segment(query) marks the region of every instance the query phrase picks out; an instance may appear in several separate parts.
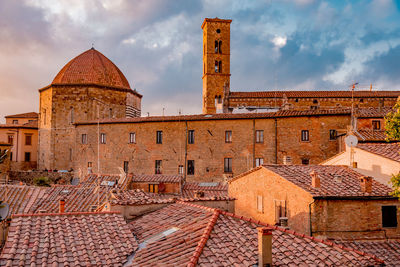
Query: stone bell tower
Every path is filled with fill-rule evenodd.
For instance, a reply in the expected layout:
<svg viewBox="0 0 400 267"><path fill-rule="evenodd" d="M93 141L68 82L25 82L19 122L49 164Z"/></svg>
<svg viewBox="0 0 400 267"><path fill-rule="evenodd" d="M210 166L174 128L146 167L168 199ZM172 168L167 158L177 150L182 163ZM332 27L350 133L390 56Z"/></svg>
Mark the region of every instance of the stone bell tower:
<svg viewBox="0 0 400 267"><path fill-rule="evenodd" d="M226 87L229 91L230 77L230 24L233 20L228 20L216 18L206 18L202 24L203 34L203 107L202 109L204 114L210 114L220 112L222 112L224 97L226 94Z"/></svg>

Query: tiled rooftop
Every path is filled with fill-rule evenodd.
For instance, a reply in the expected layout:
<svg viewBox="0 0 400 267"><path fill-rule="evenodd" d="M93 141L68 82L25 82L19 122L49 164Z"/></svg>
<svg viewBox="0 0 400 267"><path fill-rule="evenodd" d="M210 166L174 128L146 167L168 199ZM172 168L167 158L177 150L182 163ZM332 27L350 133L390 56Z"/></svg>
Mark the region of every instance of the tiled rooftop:
<svg viewBox="0 0 400 267"><path fill-rule="evenodd" d="M58 214L15 215L12 219L7 240L0 258L0 266L122 266L137 247L137 244L125 221L121 215L113 213L64 213Z"/></svg>
<svg viewBox="0 0 400 267"><path fill-rule="evenodd" d="M34 112L30 112L28 113L24 113L12 115L5 116L5 118L31 118L38 119L38 113Z"/></svg>
<svg viewBox="0 0 400 267"><path fill-rule="evenodd" d="M106 202L108 193L112 190L107 188L85 187L80 187L68 185L63 186L54 186L47 189L43 197L39 199L32 205L32 209L33 213L38 213L39 211L43 211L49 213L54 213L58 212L59 208L59 202L61 199L65 200L65 212L87 212L91 211L92 206L99 206Z"/></svg>
<svg viewBox="0 0 400 267"><path fill-rule="evenodd" d="M133 175L132 176L132 182L151 182L174 183L178 183L182 182L183 176L179 175L173 175L155 174L151 175L143 174L135 174Z"/></svg>
<svg viewBox="0 0 400 267"><path fill-rule="evenodd" d="M124 178L118 175L108 175L104 174L100 175L94 174L90 174L85 177L84 178L79 184L80 187L95 187L99 185L102 187L104 187L126 189L129 181L129 176Z"/></svg>
<svg viewBox="0 0 400 267"><path fill-rule="evenodd" d="M36 120L34 121L23 124L0 124L0 128L15 128L32 129L37 129L38 127L38 121Z"/></svg>
<svg viewBox="0 0 400 267"><path fill-rule="evenodd" d="M34 203L42 198L45 194L47 188L30 186L10 185L0 185L0 200L7 203L10 207L10 211L9 214L29 213L33 212Z"/></svg>
<svg viewBox="0 0 400 267"><path fill-rule="evenodd" d="M370 107L368 108L359 108L355 110L355 114L357 117L366 118L382 118L386 116L392 109L391 107L387 107L377 108Z"/></svg>
<svg viewBox="0 0 400 267"><path fill-rule="evenodd" d="M385 266L392 266L392 267L400 265L400 240L382 240L378 241L360 240L354 241L344 241L346 242L334 241L338 244L374 255L385 261Z"/></svg>
<svg viewBox="0 0 400 267"><path fill-rule="evenodd" d="M179 202L158 210L134 220L129 225L132 231L138 238L139 247L132 261L132 266L193 266L197 265L202 266L252 266L257 264L258 254L257 227L263 226L273 228L273 266L280 266L318 265L325 266L373 266L380 265L383 261L373 256L339 246L287 230L264 224L215 209Z"/></svg>
<svg viewBox="0 0 400 267"><path fill-rule="evenodd" d="M112 192L111 204L118 205L138 205L153 204L174 203L177 196L161 194L151 193L145 192L139 188L134 190L125 190L127 191L120 190L116 190Z"/></svg>
<svg viewBox="0 0 400 267"><path fill-rule="evenodd" d="M212 183L190 182L186 182L183 187L182 192L182 197L185 198L194 198L196 193L200 191L205 193L204 194L204 198L221 197L227 197L228 195L228 186L227 184L217 183Z"/></svg>
<svg viewBox="0 0 400 267"><path fill-rule="evenodd" d="M400 162L400 144L398 143L358 143L357 148L385 157L390 159L396 161Z"/></svg>
<svg viewBox="0 0 400 267"><path fill-rule="evenodd" d="M277 98L275 97L281 98L285 96L289 98L327 98L331 97L346 98L351 98L353 93L349 90L343 91L319 91L315 90L313 91L263 91L241 92L230 92L229 97L232 98ZM354 97L358 98L375 97L385 97L396 98L400 95L400 91L354 91Z"/></svg>
<svg viewBox="0 0 400 267"><path fill-rule="evenodd" d="M372 182L372 193L361 192L360 179L363 175L345 166L317 165L262 165L267 169L276 173L282 177L303 189L311 194L315 197L324 197L328 196L335 197L349 197L372 196L377 196L388 197L392 190L387 186L380 183L374 180ZM312 171L316 172L320 178L320 188L313 188L311 184L312 179L310 175ZM340 183L339 179L343 179Z"/></svg>
<svg viewBox="0 0 400 267"><path fill-rule="evenodd" d="M384 142L386 139L386 134L384 130L376 130L360 129L355 133L358 138L358 140L362 142L375 141Z"/></svg>

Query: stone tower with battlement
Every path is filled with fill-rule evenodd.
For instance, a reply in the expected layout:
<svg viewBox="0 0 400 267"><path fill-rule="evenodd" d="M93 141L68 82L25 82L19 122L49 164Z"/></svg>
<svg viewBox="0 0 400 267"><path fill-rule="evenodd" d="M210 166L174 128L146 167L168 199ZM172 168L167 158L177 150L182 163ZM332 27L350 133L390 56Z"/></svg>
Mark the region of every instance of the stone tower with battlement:
<svg viewBox="0 0 400 267"><path fill-rule="evenodd" d="M221 112L223 111L224 96L229 93L230 75L230 24L232 20L228 20L216 18L206 18L202 24L203 34L203 103L202 107L203 113L207 114Z"/></svg>

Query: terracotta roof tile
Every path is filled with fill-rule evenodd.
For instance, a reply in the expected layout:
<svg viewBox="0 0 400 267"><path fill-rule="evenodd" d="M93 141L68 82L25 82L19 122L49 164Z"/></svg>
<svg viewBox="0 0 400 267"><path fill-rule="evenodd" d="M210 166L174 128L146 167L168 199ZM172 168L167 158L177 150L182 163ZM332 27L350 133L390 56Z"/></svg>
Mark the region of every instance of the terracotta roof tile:
<svg viewBox="0 0 400 267"><path fill-rule="evenodd" d="M0 200L7 203L10 207L10 214L25 213L33 213L33 207L35 202L40 200L45 194L47 188L30 186L10 185L0 185Z"/></svg>
<svg viewBox="0 0 400 267"><path fill-rule="evenodd" d="M217 183L211 183L191 182L186 182L183 187L182 192L182 197L185 198L195 198L196 192L204 192L204 198L211 198L215 197L220 198L224 198L228 197L228 186L227 184Z"/></svg>
<svg viewBox="0 0 400 267"><path fill-rule="evenodd" d="M129 176L113 175L109 175L103 174L99 175L95 174L90 174L84 177L84 178L79 184L80 187L95 187L99 185L102 187L125 189L127 188L130 178Z"/></svg>
<svg viewBox="0 0 400 267"><path fill-rule="evenodd" d="M400 162L400 144L398 143L358 143L357 148L376 154L390 159L396 161Z"/></svg>
<svg viewBox="0 0 400 267"><path fill-rule="evenodd" d="M12 115L5 116L5 118L31 118L38 119L39 116L37 112L30 112L28 113L24 113Z"/></svg>
<svg viewBox="0 0 400 267"><path fill-rule="evenodd" d="M4 248L0 257L0 266L122 266L127 260L129 255L138 247L125 221L121 215L113 213L63 213L61 214L19 215L13 216Z"/></svg>
<svg viewBox="0 0 400 267"><path fill-rule="evenodd" d="M263 91L241 92L230 92L229 98L274 98L278 97L280 98L284 97L284 95L288 98L327 98L331 97L346 98L351 98L353 93L349 90L345 91L319 91L315 90L313 91ZM375 97L383 97L396 98L400 95L400 91L354 91L354 97L358 98Z"/></svg>
<svg viewBox="0 0 400 267"><path fill-rule="evenodd" d="M262 165L267 169L276 173L285 179L300 187L311 194L315 197L325 197L329 196L334 197L349 197L372 196L390 197L391 188L374 180L372 182L372 192L370 193L362 192L360 185L360 177L365 176L345 166L317 165ZM311 186L311 178L310 174L312 171L316 172L320 178L320 188L315 188Z"/></svg>
<svg viewBox="0 0 400 267"><path fill-rule="evenodd" d="M386 140L386 135L385 130L377 130L359 129L361 130L357 130L357 131L355 134L360 142L376 141L383 142Z"/></svg>
<svg viewBox="0 0 400 267"><path fill-rule="evenodd" d="M171 203L175 202L177 196L152 193L145 192L139 188L134 190L117 190L112 192L112 197L111 204L118 205L137 205L156 204Z"/></svg>
<svg viewBox="0 0 400 267"><path fill-rule="evenodd" d="M343 246L351 248L371 254L375 255L381 259L385 261L385 266L400 266L400 241L396 240L382 240L378 241L364 240L358 240L356 241L335 241L335 243L343 245Z"/></svg>
<svg viewBox="0 0 400 267"><path fill-rule="evenodd" d="M273 266L321 265L326 266L359 266L380 265L383 261L372 255L366 255L353 249L346 249L328 242L321 241L307 236L258 222L215 209L180 202L166 207L136 219L129 224L131 229L138 239L139 247L132 262L132 266L194 266L195 262L199 266L251 266L257 263L258 258L257 239L257 227L262 226L273 228Z"/></svg>
<svg viewBox="0 0 400 267"><path fill-rule="evenodd" d="M132 182L151 182L174 183L178 183L182 182L183 178L183 176L179 175L173 175L155 174L151 175L143 174L134 174L130 177L132 177Z"/></svg>
<svg viewBox="0 0 400 267"><path fill-rule="evenodd" d="M129 83L123 74L116 65L101 53L93 48L84 52L73 59L66 64L56 76L51 84L96 84L98 85L130 89Z"/></svg>
<svg viewBox="0 0 400 267"><path fill-rule="evenodd" d="M35 121L26 123L24 124L0 124L0 128L7 128L11 129L16 128L33 129L38 129L38 122L36 119Z"/></svg>
<svg viewBox="0 0 400 267"><path fill-rule="evenodd" d="M382 118L386 116L389 112L393 110L391 107L387 107L377 108L370 107L368 108L359 108L355 110L355 114L357 117L364 118Z"/></svg>

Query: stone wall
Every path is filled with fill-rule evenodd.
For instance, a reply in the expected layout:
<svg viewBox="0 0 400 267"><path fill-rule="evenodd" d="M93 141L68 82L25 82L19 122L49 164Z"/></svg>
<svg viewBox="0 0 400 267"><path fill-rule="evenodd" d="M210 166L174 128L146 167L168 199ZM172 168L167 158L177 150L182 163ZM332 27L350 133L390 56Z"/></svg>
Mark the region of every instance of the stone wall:
<svg viewBox="0 0 400 267"><path fill-rule="evenodd" d="M9 177L10 181L20 181L28 185L33 185L33 182L35 178L42 177L48 177L51 183L62 184L70 184L70 182L75 176L73 172L61 173L57 172L35 171L10 171L9 173Z"/></svg>

